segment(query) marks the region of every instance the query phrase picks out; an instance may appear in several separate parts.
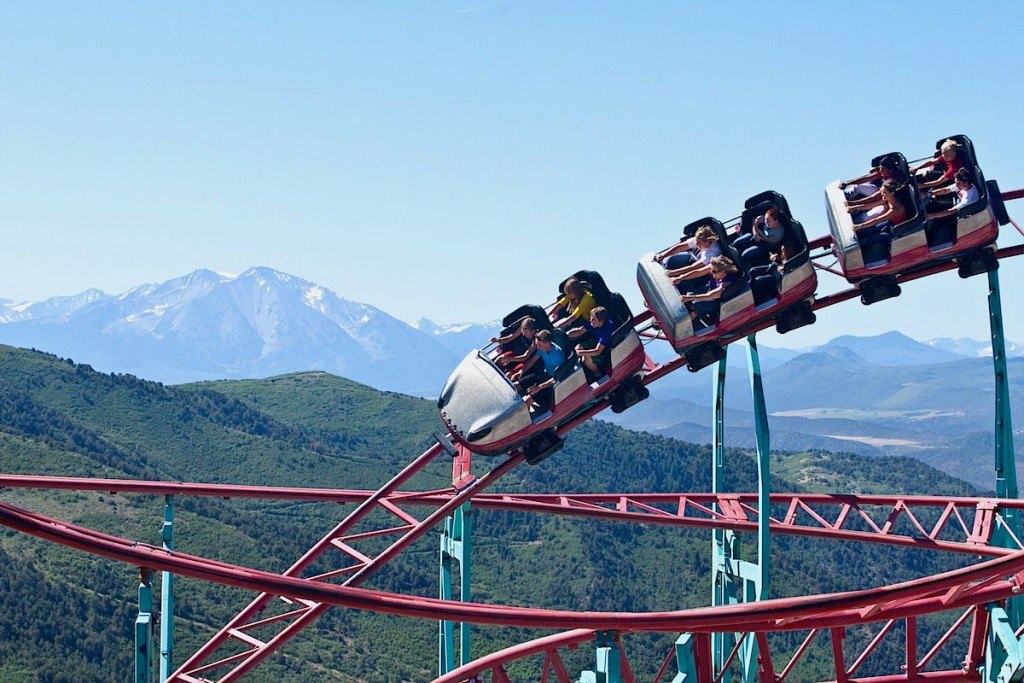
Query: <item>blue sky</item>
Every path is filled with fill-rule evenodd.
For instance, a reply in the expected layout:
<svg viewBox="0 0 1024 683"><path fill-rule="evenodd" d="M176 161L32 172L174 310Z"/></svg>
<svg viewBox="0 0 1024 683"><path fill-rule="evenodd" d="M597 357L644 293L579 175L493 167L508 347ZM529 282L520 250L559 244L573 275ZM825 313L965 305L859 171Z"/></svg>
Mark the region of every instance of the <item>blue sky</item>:
<svg viewBox="0 0 1024 683"><path fill-rule="evenodd" d="M558 281L577 268L596 268L637 307L636 259L675 240L682 225L706 215L734 217L745 198L765 188L780 190L812 236L825 233L822 187L829 181L858 174L874 154L901 149L910 159L928 154L937 138L960 131L972 136L984 172L1007 188L1024 187L1022 64L1018 46L1024 3L618 3L467 0L407 3L6 3L0 7L0 219L6 247L0 253L0 298L35 300L95 287L114 292L206 267L232 272L263 264L317 281L347 298L370 303L408 321L425 315L438 322L495 319L524 301L548 302ZM953 274L914 284L897 300L866 308L854 302L822 313L815 327L767 343L802 347L841 334L871 334L896 328L916 337L987 336L983 278L962 282ZM1008 336L1024 341L1024 258L1002 268ZM824 275L825 291L840 284Z"/></svg>

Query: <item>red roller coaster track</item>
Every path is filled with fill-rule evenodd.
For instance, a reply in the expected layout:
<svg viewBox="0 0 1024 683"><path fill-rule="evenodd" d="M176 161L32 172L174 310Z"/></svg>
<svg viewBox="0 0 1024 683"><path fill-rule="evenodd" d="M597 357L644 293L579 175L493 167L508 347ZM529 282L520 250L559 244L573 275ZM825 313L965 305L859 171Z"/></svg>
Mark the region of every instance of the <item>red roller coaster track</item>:
<svg viewBox="0 0 1024 683"><path fill-rule="evenodd" d="M356 506L343 520L281 575L158 548L69 524L0 502L0 524L46 540L131 564L257 591L259 596L166 680L189 683L237 681L333 605L432 620L569 630L495 652L437 679L434 683L457 683L488 673L494 683L508 682L507 664L543 654L538 680L571 681L559 651L593 640L597 631L614 631L621 635L641 631L694 634L700 683L717 682L710 668L710 633L740 631L758 640L761 681L785 681L819 634L831 642L836 681L974 681L990 635L1000 629L988 606L1018 594L1024 584L1024 551L995 546L992 534L1005 526L1003 511L1024 509L1024 501L983 498L937 498L921 496L838 496L815 494L774 494L770 499L776 513L769 519L771 533L885 544L988 556L987 560L960 570L862 591L782 599L720 607L655 613L573 612L504 605L455 602L362 589L359 585L469 499L476 508L551 514L649 524L754 531L759 520L755 494L718 495L703 493L654 494L502 495L483 493L489 486L524 460L522 455L511 456L461 490L406 492L400 488L445 450L434 445L377 491L356 491L0 475L0 487L344 502ZM852 677L887 635L901 625L905 636L905 663L899 673L868 679ZM954 609L961 612L949 629L920 657L917 651L917 618ZM925 671L968 622L971 630L961 669ZM882 624L875 638L848 663L843 643L847 628L868 623ZM807 631L802 646L783 658L768 637L786 631ZM686 364L685 357L658 366L649 361L643 382L650 383ZM856 287L816 299L815 310L859 296ZM948 261L899 277L901 283L957 267ZM603 401L558 430L561 436L607 407ZM659 338L647 311L633 321L644 337ZM356 548L365 539L391 539L384 549L374 553ZM1023 245L998 250L1000 260L1024 253ZM382 513L393 521L391 526L363 528ZM635 680L619 639L626 681ZM829 247L828 237L812 241L811 250ZM661 681L673 657L671 651L655 680ZM1024 197L1024 189L1002 194L1005 200ZM313 575L308 571L327 562L332 568ZM426 509L426 515L416 516L410 510ZM744 335L769 327L770 321Z"/></svg>

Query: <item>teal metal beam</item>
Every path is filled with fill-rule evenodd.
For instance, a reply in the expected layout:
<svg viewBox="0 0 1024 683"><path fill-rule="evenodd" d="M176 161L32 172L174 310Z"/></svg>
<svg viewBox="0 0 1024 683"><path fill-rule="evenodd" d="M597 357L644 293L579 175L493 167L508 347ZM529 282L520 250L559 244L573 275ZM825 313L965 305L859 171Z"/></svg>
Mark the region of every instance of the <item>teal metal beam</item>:
<svg viewBox="0 0 1024 683"><path fill-rule="evenodd" d="M439 620L438 665L439 675L443 675L455 669L454 636L454 626L453 621ZM439 588L439 597L443 600L452 600L452 568L451 557L445 553L443 545L445 540L442 537L442 549L440 555Z"/></svg>
<svg viewBox="0 0 1024 683"><path fill-rule="evenodd" d="M998 270L988 272L988 302L995 389L995 447L994 452L997 498L1019 498L1012 424L1008 370L1007 366ZM1024 661L1021 643L1013 634L1024 622L1024 597L1013 597L1006 601L1005 610L997 606L989 606L990 619L989 640L983 672L986 681L1024 681ZM1018 539L1022 538L1019 510L1003 508L1000 512L1004 522L994 529L993 544L1009 548L1019 547Z"/></svg>
<svg viewBox="0 0 1024 683"><path fill-rule="evenodd" d="M139 585L138 589L139 611L135 624L135 683L153 683L153 613L152 570L147 568L139 568Z"/></svg>
<svg viewBox="0 0 1024 683"><path fill-rule="evenodd" d="M690 633L682 633L675 642L675 648L677 675L673 678L671 683L698 683L698 667L695 649L695 636Z"/></svg>
<svg viewBox="0 0 1024 683"><path fill-rule="evenodd" d="M173 672L174 606L173 591L174 575L164 570L162 574L161 597L160 641L160 681L166 680ZM162 546L170 554L173 550L174 500L173 495L165 495L164 522L161 530Z"/></svg>
<svg viewBox="0 0 1024 683"><path fill-rule="evenodd" d="M439 565L439 598L446 600L453 600L453 585L452 576L453 568L456 564L459 570L460 586L459 600L464 602L471 601L471 554L472 518L471 504L467 502L446 519L440 542ZM440 676L448 673L456 668L455 643L455 631L457 626L459 634L459 647L458 666L469 663L471 651L471 637L470 624L441 620L439 624L438 653L438 667Z"/></svg>
<svg viewBox="0 0 1024 683"><path fill-rule="evenodd" d="M758 553L759 583L756 600L765 600L768 596L770 563L769 530L770 511L769 507L770 483L770 432L755 334L747 337L748 349L748 364L755 419L756 435L756 449L758 461Z"/></svg>
<svg viewBox="0 0 1024 683"><path fill-rule="evenodd" d="M1016 636L1011 617L1003 608L996 604L986 605L989 616L988 644L986 648L985 665L982 671L983 680L987 683L1016 683L1024 680L1024 640Z"/></svg>
<svg viewBox="0 0 1024 683"><path fill-rule="evenodd" d="M712 607L737 603L736 585L731 569L738 554L738 542L734 531L718 529L712 531ZM725 388L727 367L728 347L723 347L723 356L714 366L713 392L712 477L712 493L725 493L725 466L724 456L725 432ZM713 633L711 640L712 661L715 671L720 671L733 645L732 633ZM716 503L713 510L720 512Z"/></svg>
<svg viewBox="0 0 1024 683"><path fill-rule="evenodd" d="M616 641L617 632L612 631L597 631L595 635L596 655L595 671L582 671L579 683L624 683L623 670L621 652Z"/></svg>
<svg viewBox="0 0 1024 683"><path fill-rule="evenodd" d="M1002 317L1001 300L998 271L988 272L989 291L988 300L992 351L996 385L995 444L996 492L1000 498L1019 498L1016 474L1008 375Z"/></svg>
<svg viewBox="0 0 1024 683"><path fill-rule="evenodd" d="M992 352L995 377L995 449L996 493L999 498L1019 498L1016 474L1008 375L1002 317L1001 300L998 271L990 271L988 275L989 288L988 301Z"/></svg>
<svg viewBox="0 0 1024 683"><path fill-rule="evenodd" d="M739 559L738 539L732 531L718 530L713 532L712 555L712 606L718 606L759 601L768 597L770 564L769 509L770 481L770 433L758 352L755 335L747 337L748 347L748 364L755 419L756 447L758 474L758 523L757 562L750 562ZM743 637L738 652L738 663L743 683L757 681L758 642L754 634L730 633L714 633L711 640L711 663L715 674L721 673L736 642ZM725 387L727 358L716 363L713 390L712 491L725 494L725 467L724 456L725 434ZM690 680L686 677L696 665L692 658L683 657L683 649L677 642L677 660L680 682Z"/></svg>

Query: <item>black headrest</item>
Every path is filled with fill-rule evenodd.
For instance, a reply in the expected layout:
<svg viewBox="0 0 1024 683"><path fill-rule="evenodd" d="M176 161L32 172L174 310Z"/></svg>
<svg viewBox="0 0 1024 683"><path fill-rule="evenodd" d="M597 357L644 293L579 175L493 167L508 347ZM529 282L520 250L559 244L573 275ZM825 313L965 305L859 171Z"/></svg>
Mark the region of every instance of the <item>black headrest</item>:
<svg viewBox="0 0 1024 683"><path fill-rule="evenodd" d="M788 235L787 240L791 240L791 243L795 243L802 250L807 247L808 243L805 231L800 222L795 220L790 220L788 227Z"/></svg>
<svg viewBox="0 0 1024 683"><path fill-rule="evenodd" d="M919 195L915 188L912 188L908 183L899 187L895 194L896 199L908 210L908 220L914 219L918 214L920 206Z"/></svg>
<svg viewBox="0 0 1024 683"><path fill-rule="evenodd" d="M897 163L897 165L906 165L905 157L899 152L894 151L876 156L871 161L871 168L876 169L885 157L892 157Z"/></svg>
<svg viewBox="0 0 1024 683"><path fill-rule="evenodd" d="M530 317L535 320L537 329L552 329L552 325L547 314L543 308L537 305L528 304L519 307L507 315L502 320L502 324L505 329L519 324L525 318Z"/></svg>
<svg viewBox="0 0 1024 683"><path fill-rule="evenodd" d="M767 190L751 197L744 202L744 209L749 209L763 203L769 203L777 208L787 217L791 216L787 201L781 194L773 190Z"/></svg>
<svg viewBox="0 0 1024 683"><path fill-rule="evenodd" d="M724 227L720 221L712 217L706 217L685 225L683 232L682 240L686 240L692 238L700 227L704 226L708 226L713 228L719 236L720 240L724 237L725 231Z"/></svg>
<svg viewBox="0 0 1024 683"><path fill-rule="evenodd" d="M633 316L624 298L621 294L616 293L612 293L608 302L607 307L612 318L616 326L622 325L632 321Z"/></svg>
<svg viewBox="0 0 1024 683"><path fill-rule="evenodd" d="M593 295L598 305L607 306L611 294L602 277L596 271L586 270L579 270L571 276L576 278L582 282L587 290ZM562 296L567 278L559 284L559 296Z"/></svg>

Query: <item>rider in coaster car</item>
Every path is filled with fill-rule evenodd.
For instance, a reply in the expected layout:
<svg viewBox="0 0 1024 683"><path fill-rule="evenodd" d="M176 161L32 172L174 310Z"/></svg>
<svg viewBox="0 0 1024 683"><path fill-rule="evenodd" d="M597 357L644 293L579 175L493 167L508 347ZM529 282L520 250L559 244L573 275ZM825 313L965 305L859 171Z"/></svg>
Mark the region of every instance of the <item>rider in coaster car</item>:
<svg viewBox="0 0 1024 683"><path fill-rule="evenodd" d="M912 174L916 174L918 182L918 189L923 192L932 188L948 185L953 183L956 172L965 167L964 156L962 149L957 142L948 138L940 147L939 152L932 158L912 169ZM933 169L925 173L918 172L928 168ZM941 165L942 169L934 168Z"/></svg>
<svg viewBox="0 0 1024 683"><path fill-rule="evenodd" d="M844 190L847 206L860 205L864 210L881 202L880 189L882 184L885 180L892 179L900 185L907 183L907 177L894 156L885 156L879 162L878 166L869 174L840 184L840 188Z"/></svg>
<svg viewBox="0 0 1024 683"><path fill-rule="evenodd" d="M524 365L523 369L517 378L520 389L527 393L526 402L537 405L540 410L546 410L550 408L555 382L554 376L556 371L566 360L566 355L562 348L553 341L551 330L541 330L535 337L535 353ZM539 361L541 367L536 367Z"/></svg>
<svg viewBox="0 0 1024 683"><path fill-rule="evenodd" d="M860 244L863 252L867 253L874 245L884 245L888 247L893 238L893 228L906 220L910 215L907 208L897 195L899 188L894 180L890 179L884 182L881 189L882 203L856 216L854 228L857 240ZM849 211L859 210L855 207L850 207Z"/></svg>
<svg viewBox="0 0 1024 683"><path fill-rule="evenodd" d="M693 238L679 243L653 257L666 266L666 273L681 292L697 291L707 284L707 279L711 272L710 264L712 259L722 255L722 250L717 233L709 225L698 228Z"/></svg>
<svg viewBox="0 0 1024 683"><path fill-rule="evenodd" d="M610 354L612 337L615 331L615 326L610 320L608 311L605 307L599 306L591 310L589 322L585 325L590 336L576 347L576 352L582 363L586 372L588 381L592 382L608 373L610 369Z"/></svg>
<svg viewBox="0 0 1024 683"><path fill-rule="evenodd" d="M778 208L772 206L763 215L757 216L753 222L751 233L738 236L733 242L733 246L736 251L749 266L760 266L767 265L772 256L781 252L787 232L783 217Z"/></svg>
<svg viewBox="0 0 1024 683"><path fill-rule="evenodd" d="M686 304L695 329L699 327L710 326L717 324L720 310L720 300L726 289L738 280L738 271L730 259L722 255L713 259L710 266L711 272L710 280L706 291L698 294L683 294L680 298Z"/></svg>
<svg viewBox="0 0 1024 683"><path fill-rule="evenodd" d="M581 323L585 323L589 318L590 313L597 303L592 293L588 291L576 277L570 277L565 283L563 289L563 297L558 300L555 305L555 314L554 325L560 329L575 327ZM561 312L565 317L557 316Z"/></svg>
<svg viewBox="0 0 1024 683"><path fill-rule="evenodd" d="M935 219L954 215L962 208L976 202L979 198L978 188L974 185L970 172L965 168L961 168L954 176L954 185L931 190L928 192L929 200L925 207L928 219Z"/></svg>
<svg viewBox="0 0 1024 683"><path fill-rule="evenodd" d="M537 332L536 322L531 316L523 319L518 328L504 336L491 338L491 342L500 344L501 352L495 360L496 364L510 372L515 372L517 364L522 363L533 347L534 339Z"/></svg>

